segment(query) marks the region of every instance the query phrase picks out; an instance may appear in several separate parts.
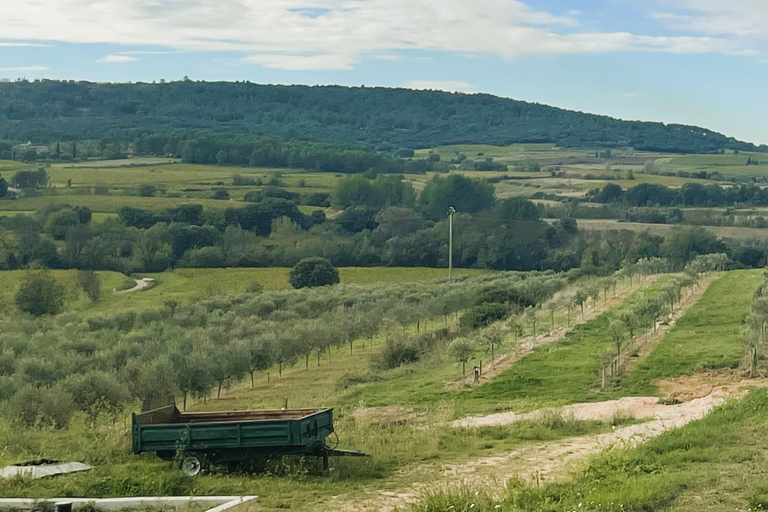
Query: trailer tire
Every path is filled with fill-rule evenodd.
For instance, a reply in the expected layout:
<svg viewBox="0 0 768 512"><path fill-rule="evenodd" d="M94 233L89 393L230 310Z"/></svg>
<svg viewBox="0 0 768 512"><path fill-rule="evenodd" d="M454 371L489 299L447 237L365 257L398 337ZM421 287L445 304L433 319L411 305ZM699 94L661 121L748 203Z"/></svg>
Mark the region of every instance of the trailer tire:
<svg viewBox="0 0 768 512"><path fill-rule="evenodd" d="M181 470L186 476L193 477L198 475L207 468L207 459L204 455L198 454L186 454L180 459L179 466Z"/></svg>

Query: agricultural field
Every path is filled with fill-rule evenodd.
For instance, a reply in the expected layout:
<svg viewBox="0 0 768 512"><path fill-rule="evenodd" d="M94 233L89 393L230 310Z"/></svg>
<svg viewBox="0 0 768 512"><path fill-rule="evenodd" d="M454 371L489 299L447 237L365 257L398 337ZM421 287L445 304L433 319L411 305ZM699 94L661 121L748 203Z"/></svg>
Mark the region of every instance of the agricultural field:
<svg viewBox="0 0 768 512"><path fill-rule="evenodd" d="M716 171L725 176L736 177L758 177L765 178L768 173L768 159L764 153L757 153L741 152L737 154L730 151L723 155L686 155L659 159L658 162L664 170L673 171ZM759 165L746 165L749 158L759 161Z"/></svg>
<svg viewBox="0 0 768 512"><path fill-rule="evenodd" d="M340 447L365 451L370 459L333 459L331 472L325 475L314 461L289 460L264 474L229 474L218 469L192 479L150 454L135 457L129 454L126 416L118 411L117 420L75 413L64 428L18 430L0 418L0 433L10 441L0 463L41 456L84 461L98 465L98 475L82 474L32 482L0 482L1 496L208 494L259 494L258 510L301 509L387 510L429 507L433 500L444 500L449 505L473 498L480 511L526 503L521 510L541 511L554 490L548 478L566 478L572 466L545 472L544 486L528 488L524 479L507 491L492 490L523 468L530 475L550 463L531 454L568 448L567 464L583 461L577 455L598 453L602 440L638 431L649 447L608 452L591 463L597 468L618 456L634 461L672 439L708 429L714 418L740 418L751 409L730 404L700 422L655 439L658 420L625 410L593 417L575 416L561 407L580 407L622 397L665 395L661 389L636 386L633 379L653 384L659 378L695 376L705 368L739 368L739 335L754 292L764 277L759 270L701 274L701 285L679 274L660 274L639 268L610 278L569 283L557 277L490 274L458 278L454 284L431 282L400 284L429 276L423 269L342 269L342 283L359 282L357 286L313 291L282 292L284 269L268 275L265 269L196 270L159 274L157 288L135 293L148 297L162 289L194 299L171 314L160 304L134 318L130 331L110 330L117 348L160 328L173 338L178 321L184 325L203 314L207 323L195 328L198 341L203 332L234 332L248 325L281 332L299 327L293 319L302 309L294 300L345 300L346 294L380 297L385 318L377 333L317 351L279 368L275 365L257 372L254 384L248 378L228 379L219 397L215 390L190 396L189 410L204 411L280 408L287 400L289 407L334 407ZM453 311L431 317L432 303L501 285L519 290L542 290L538 311L515 314L489 328L466 330L466 299L456 301ZM638 315L636 338L655 332L641 316L653 304L663 305L670 297L692 297L657 312L660 335L638 366L627 366L625 375L600 390L600 369L615 348L614 324L629 315ZM396 340L429 339L442 331L475 339L469 365L485 361L481 382L462 377L462 363L454 357L450 341L425 350L419 360L387 369L375 366ZM123 306L102 318L89 320L84 342L99 344L98 329L109 329L110 321L126 322ZM55 343L68 346L78 334L80 320L70 312L63 318L46 320L47 329L64 329L61 321L70 322ZM224 288L237 295L256 277L265 288L263 296L248 293L231 302L220 294ZM621 493L592 482L589 499L599 504ZM695 475L688 462L671 465L675 482L692 482ZM407 319L399 300L414 293L422 318ZM587 475L566 483L564 500L583 493ZM687 486L675 485L652 497L657 503L686 493ZM624 488L616 503L632 504L651 497ZM486 329L499 329L502 336L491 358L491 347L484 344ZM459 480L447 476L463 467L479 469L460 480L473 491L465 496ZM735 460L737 445L728 455L703 452L714 464ZM285 310L261 316L256 312L272 301L286 303ZM332 324L323 315L314 327L346 324L341 318ZM100 275L104 289L120 276ZM207 284L220 284L220 291L205 292ZM387 273L392 284L368 284L376 278L384 282ZM528 457L522 465L513 458L516 452ZM729 423L726 432L747 432ZM671 330L663 330L671 317L677 320ZM690 440L676 450L693 450ZM586 299L579 299L579 290L588 290ZM762 399L754 393L744 403Z"/></svg>
<svg viewBox="0 0 768 512"><path fill-rule="evenodd" d="M0 218L38 213L38 241L17 220L9 245L27 237L13 268L37 265L33 258L21 259L35 242L63 257L50 266L75 269L93 253L111 265L80 267L122 269L125 273L98 270L100 298L89 300L76 270L50 270L65 291L62 313L34 318L18 311L14 296L28 270L0 270L0 438L6 439L0 465L37 458L83 461L98 467L94 472L36 481L0 481L0 497L259 494L259 501L240 510L392 510L435 512L446 510L690 510L706 485L720 490L717 473L732 475L728 501L709 496L709 510L756 508L767 499L757 477L767 469L756 453L765 436L755 432L765 423L752 410L768 400L764 392L748 389L767 386L762 344L755 342L765 293L763 269L735 270L763 263L743 264L723 239L734 239L756 250L768 245L768 228L705 227L726 254L710 254L691 243L683 257L626 233L617 244L609 232L626 230L666 236L681 229L676 225L622 222L617 204L582 203L611 213L615 218L565 220L539 219L530 203L502 200L521 196L553 208L611 183L627 190L640 185L712 185L716 181L645 173L647 169L729 170L747 155L677 156L616 150L610 159L595 155L600 149L563 150L550 145L440 147L433 150L446 162L459 153L509 164L510 171L451 170L482 183L490 200L485 211L508 231L476 231L467 212L461 211L454 256L471 258L468 267L525 268L525 272L456 268L454 282L446 282L447 222L426 214L426 193L408 208L399 202L388 227L376 216L391 204L381 200L372 213L358 195L350 200L350 212L371 217L342 225L342 211L299 205L300 212L326 211L316 226L276 217L245 227L246 217L224 225L224 209L243 206L244 194L261 190L272 180L288 192L334 194L343 175L282 169L196 165L160 159L51 164L48 195L0 202ZM194 412L263 409L333 407L340 448L366 452L367 459L338 458L326 473L317 460L294 457L270 461L258 471L229 471L216 466L193 478L151 454L130 454L130 413L171 402ZM338 265L340 285L293 291L285 265L316 254L376 267ZM146 226L109 224L123 205L158 213L189 203L219 214L198 222L156 220ZM66 204L93 210L92 230L62 216L74 230L66 233L41 211ZM721 454L704 446L703 438L732 434ZM406 175L417 192L423 191L437 173ZM530 263L518 253L552 243ZM386 253L390 261L409 256L418 266L372 259ZM733 214L733 209L700 207L695 213ZM230 191L229 201L210 198L217 187ZM156 197L139 196L142 184L157 187ZM255 180L246 186L232 186L234 174ZM763 210L754 205L740 213L758 218ZM739 477L736 463L747 460L753 465ZM13 164L0 162L4 177L14 170ZM107 186L108 195L94 195L90 188ZM495 254L504 242L512 246L506 254ZM520 171L535 162L541 171Z"/></svg>
<svg viewBox="0 0 768 512"><path fill-rule="evenodd" d="M677 229L675 225L632 222L622 222L612 219L578 219L578 225L583 229L589 231L628 230L639 232L649 232L655 235L665 236ZM746 240L768 240L768 229L758 228L733 227L704 226L703 228L719 237Z"/></svg>

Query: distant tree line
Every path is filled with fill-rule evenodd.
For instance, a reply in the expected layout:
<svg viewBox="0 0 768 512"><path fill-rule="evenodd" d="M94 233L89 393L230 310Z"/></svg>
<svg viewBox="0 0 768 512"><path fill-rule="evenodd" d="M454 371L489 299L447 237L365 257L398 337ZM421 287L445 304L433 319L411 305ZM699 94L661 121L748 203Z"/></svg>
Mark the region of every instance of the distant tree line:
<svg viewBox="0 0 768 512"><path fill-rule="evenodd" d="M625 121L487 95L361 87L260 85L246 82L216 83L186 81L157 84L101 84L84 82L44 80L0 84L0 140L47 143L98 139L114 145L108 151L118 157L124 152L119 143L138 141L139 152L158 153L166 148L159 141L140 138L160 134L251 134L258 138L349 144L359 142L385 152L396 151L401 148L426 148L452 144L472 144L553 143L563 147L631 147L640 150L686 153L718 153L726 149L752 151L765 149L698 127L671 124ZM210 162L223 150L222 159L249 160L252 151L233 156L234 149L220 148L204 156Z"/></svg>
<svg viewBox="0 0 768 512"><path fill-rule="evenodd" d="M755 184L744 184L725 187L716 184L708 185L689 182L678 188L673 188L657 184L644 183L625 190L618 184L608 183L601 189L595 189L589 192L587 196L591 201L601 203L615 203L633 207L658 206L692 206L711 207L732 206L738 204L748 204L756 206L768 206L768 190Z"/></svg>

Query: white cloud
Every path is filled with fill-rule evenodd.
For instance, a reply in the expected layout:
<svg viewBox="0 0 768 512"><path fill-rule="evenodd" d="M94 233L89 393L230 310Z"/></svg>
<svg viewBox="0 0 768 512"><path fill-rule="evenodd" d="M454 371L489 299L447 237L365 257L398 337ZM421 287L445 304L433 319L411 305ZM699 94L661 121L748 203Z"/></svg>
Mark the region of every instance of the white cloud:
<svg viewBox="0 0 768 512"><path fill-rule="evenodd" d="M45 44L35 43L19 42L0 42L0 47L48 47L51 45Z"/></svg>
<svg viewBox="0 0 768 512"><path fill-rule="evenodd" d="M119 54L111 54L104 57L95 62L102 63L120 63L133 62L139 59L129 55Z"/></svg>
<svg viewBox="0 0 768 512"><path fill-rule="evenodd" d="M64 41L72 43L106 43L120 45L141 45L179 51L231 51L243 54L245 60L269 67L293 70L350 69L363 59L385 54L396 54L409 50L456 52L512 58L523 55L631 51L690 53L740 53L747 48L724 37L661 37L619 33L590 32L581 28L575 12L560 16L533 9L520 0L309 0L155 0L147 1L103 0L37 0L18 2L4 13L2 41ZM101 62L128 62L104 58ZM678 0L693 2L706 0Z"/></svg>
<svg viewBox="0 0 768 512"><path fill-rule="evenodd" d="M356 61L355 57L351 55L345 55L339 54L327 53L325 54L306 55L286 54L257 54L249 56L243 59L243 61L256 63L268 68L275 68L287 70L348 70L353 69L353 65Z"/></svg>
<svg viewBox="0 0 768 512"><path fill-rule="evenodd" d="M475 92L478 90L471 84L464 81L441 81L419 80L413 80L405 83L404 87L411 89L424 90L440 90L450 92Z"/></svg>
<svg viewBox="0 0 768 512"><path fill-rule="evenodd" d="M748 38L768 39L768 3L764 0L672 0L664 4L674 8L655 13L653 17L676 29L714 35L727 35Z"/></svg>
<svg viewBox="0 0 768 512"><path fill-rule="evenodd" d="M0 72L31 72L46 71L50 69L48 67L40 66L22 66L20 67L8 67L0 68Z"/></svg>

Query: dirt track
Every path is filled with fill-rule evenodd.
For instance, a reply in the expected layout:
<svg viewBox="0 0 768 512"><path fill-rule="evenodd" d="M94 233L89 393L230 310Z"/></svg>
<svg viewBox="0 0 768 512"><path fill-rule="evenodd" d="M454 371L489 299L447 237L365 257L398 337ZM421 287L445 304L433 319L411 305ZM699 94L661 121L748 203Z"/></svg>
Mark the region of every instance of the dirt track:
<svg viewBox="0 0 768 512"><path fill-rule="evenodd" d="M630 397L598 403L573 404L558 410L562 415L579 420L609 421L617 415L632 417L645 422L617 428L609 433L568 438L557 441L527 445L503 455L477 458L458 464L424 464L407 467L398 472L397 478L411 485L394 491L369 490L367 499L347 501L337 497L332 504L334 510L390 511L416 501L425 491L462 484L485 489L497 494L502 494L509 479L518 478L533 483L541 483L565 477L591 456L611 446L631 446L644 442L669 430L702 418L729 398L743 396L751 386L768 387L768 379L745 380L738 372L718 371L675 379L667 379L659 382L660 391L667 399L662 404L658 397ZM684 298L682 306L669 318L664 320L665 325L636 348L641 360L674 324L677 319L700 298L712 279L708 279ZM452 426L467 428L506 425L525 419L535 419L549 410L541 410L523 414L508 412L479 417L470 417L455 421ZM544 337L524 339L521 349L497 362L495 375L509 366L537 346L562 338L568 330L562 329ZM635 290L629 289L614 299L589 312L588 319L613 306ZM681 401L670 406L664 403ZM486 374L486 379L494 376Z"/></svg>
<svg viewBox="0 0 768 512"><path fill-rule="evenodd" d="M404 468L398 476L405 480L420 475L421 480L397 491L370 490L369 498L361 501L335 503L332 508L339 510L376 511L390 511L416 501L426 491L460 484L486 489L495 494L502 494L509 479L518 478L531 483L542 483L566 477L590 456L612 446L633 446L659 435L670 429L677 428L703 417L730 397L743 395L749 386L762 383L753 381L743 381L720 387L714 387L709 395L674 405L662 405L657 397L634 397L599 403L577 404L563 408L562 412L580 420L609 420L616 414L624 414L649 421L618 428L609 433L568 438L557 441L527 445L503 455L478 458L459 464L436 464L429 468ZM543 410L525 414L505 413L460 420L454 426L469 427L510 424L523 419L534 418L544 412Z"/></svg>

